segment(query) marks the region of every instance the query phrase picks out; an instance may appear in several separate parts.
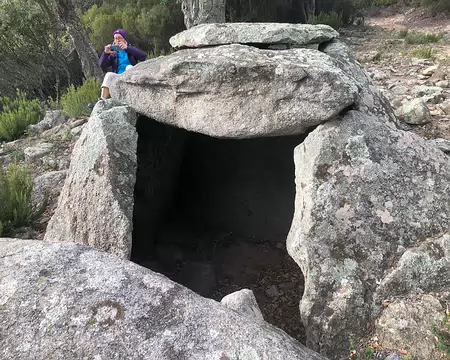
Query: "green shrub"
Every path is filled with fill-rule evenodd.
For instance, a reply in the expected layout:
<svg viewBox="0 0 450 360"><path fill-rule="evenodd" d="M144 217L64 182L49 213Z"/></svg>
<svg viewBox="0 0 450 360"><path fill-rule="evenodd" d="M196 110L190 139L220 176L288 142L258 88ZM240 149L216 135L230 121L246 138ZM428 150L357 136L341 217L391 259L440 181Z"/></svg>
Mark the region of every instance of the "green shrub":
<svg viewBox="0 0 450 360"><path fill-rule="evenodd" d="M422 5L427 6L431 9L433 15L437 15L441 13L450 13L450 1L446 0L422 0Z"/></svg>
<svg viewBox="0 0 450 360"><path fill-rule="evenodd" d="M119 28L126 29L130 42L144 51L150 51L157 55L162 51L169 51L170 47L169 38L179 32L185 29L180 3L176 0L130 0L125 3L121 0L110 0L106 2L101 6L94 5L86 12L81 17L83 24L89 31L92 43L98 51L102 51L105 45L111 43L113 35L113 31Z"/></svg>
<svg viewBox="0 0 450 360"><path fill-rule="evenodd" d="M27 100L25 94L18 91L17 93L17 97L13 100L7 97L0 99L0 101L3 107L3 112L0 113L0 138L3 138L7 140L13 140L18 138L23 135L29 125L37 123L42 119L44 112L38 100Z"/></svg>
<svg viewBox="0 0 450 360"><path fill-rule="evenodd" d="M308 23L311 24L324 24L328 25L337 30L338 29L343 26L343 22L342 15L338 13L334 12L331 12L327 13L319 13L318 15L312 16L308 19Z"/></svg>
<svg viewBox="0 0 450 360"><path fill-rule="evenodd" d="M419 58L426 59L435 60L436 58L436 56L432 48L430 47L421 47L421 48L413 50L412 53L412 55Z"/></svg>
<svg viewBox="0 0 450 360"><path fill-rule="evenodd" d="M420 44L437 43L443 36L443 34L432 34L417 32L408 32L405 37L405 39L406 43L411 44Z"/></svg>
<svg viewBox="0 0 450 360"><path fill-rule="evenodd" d="M71 117L76 117L85 115L89 115L91 111L87 105L90 103L95 103L100 95L100 90L101 86L95 78L91 78L86 80L83 85L76 89L73 85L68 89L67 93L62 96L61 101L62 107L65 114Z"/></svg>
<svg viewBox="0 0 450 360"><path fill-rule="evenodd" d="M10 233L11 230L15 228L28 225L34 219L38 212L31 202L31 195L33 187L33 183L29 172L27 168L13 164L9 166L7 172L0 167L0 236Z"/></svg>
<svg viewBox="0 0 450 360"><path fill-rule="evenodd" d="M398 34L400 38L406 38L409 32L409 30L407 29L403 29L399 31Z"/></svg>
<svg viewBox="0 0 450 360"><path fill-rule="evenodd" d="M445 352L447 356L450 356L450 314L449 312L440 323L434 325L432 329L432 330L438 341L439 346L441 350Z"/></svg>

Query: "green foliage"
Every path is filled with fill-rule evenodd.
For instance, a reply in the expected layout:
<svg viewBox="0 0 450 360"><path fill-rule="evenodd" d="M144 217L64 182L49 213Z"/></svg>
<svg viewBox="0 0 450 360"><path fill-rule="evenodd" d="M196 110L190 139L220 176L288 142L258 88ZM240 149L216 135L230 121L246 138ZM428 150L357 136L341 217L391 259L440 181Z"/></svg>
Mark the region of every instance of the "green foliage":
<svg viewBox="0 0 450 360"><path fill-rule="evenodd" d="M407 29L404 29L400 30L398 34L400 38L406 38L409 32L409 30Z"/></svg>
<svg viewBox="0 0 450 360"><path fill-rule="evenodd" d="M82 15L83 24L88 28L91 35L91 40L98 51L102 51L104 46L112 42L113 31L119 28L124 28L127 32L129 40L133 45L137 46L145 51L151 50L156 55L163 51L168 52L171 46L168 41L170 37L184 29L183 15L181 11L181 5L175 0L148 0L144 1L140 0L133 0L126 2L119 0L111 0L99 7L95 5Z"/></svg>
<svg viewBox="0 0 450 360"><path fill-rule="evenodd" d="M337 30L341 27L343 26L343 22L342 15L335 12L331 12L329 13L319 13L318 15L312 16L308 19L308 23L311 24L324 24L328 25Z"/></svg>
<svg viewBox="0 0 450 360"><path fill-rule="evenodd" d="M422 47L412 51L412 55L419 58L435 60L436 58L433 48L429 47Z"/></svg>
<svg viewBox="0 0 450 360"><path fill-rule="evenodd" d="M9 166L7 172L0 167L0 236L7 235L15 228L28 225L35 217L38 213L31 200L31 195L33 187L33 183L28 169L14 164Z"/></svg>
<svg viewBox="0 0 450 360"><path fill-rule="evenodd" d="M366 357L367 359L371 359L373 358L375 353L375 349L371 346L368 346L367 350L366 351Z"/></svg>
<svg viewBox="0 0 450 360"><path fill-rule="evenodd" d="M415 45L417 44L421 44L436 43L443 38L443 34L431 34L414 31L406 31L405 39L406 43Z"/></svg>
<svg viewBox="0 0 450 360"><path fill-rule="evenodd" d="M450 1L446 0L422 0L422 5L429 7L434 15L437 15L441 13L450 13Z"/></svg>
<svg viewBox="0 0 450 360"><path fill-rule="evenodd" d="M19 138L27 129L29 125L34 124L41 120L44 114L43 109L38 100L34 100L30 101L26 99L26 95L18 90L17 96L13 101L8 97L1 98L0 101L4 111L0 113L0 138L3 138L7 140L13 140Z"/></svg>
<svg viewBox="0 0 450 360"><path fill-rule="evenodd" d="M76 117L85 115L89 115L91 111L87 105L90 103L95 103L99 97L100 91L101 86L95 78L91 78L85 81L83 85L76 89L73 85L68 89L67 93L62 96L61 101L62 107L65 114L71 117Z"/></svg>
<svg viewBox="0 0 450 360"><path fill-rule="evenodd" d="M44 9L52 9L53 4L51 0L9 0L0 2L0 42L2 46L0 61L0 95L14 97L17 88L30 94L34 93L43 98L43 88L50 81L68 70L64 55L67 51L69 45L65 31L59 25Z"/></svg>
<svg viewBox="0 0 450 360"><path fill-rule="evenodd" d="M434 325L432 329L432 330L438 341L438 342L440 349L444 351L446 355L450 357L450 313L448 313L443 319L440 323Z"/></svg>

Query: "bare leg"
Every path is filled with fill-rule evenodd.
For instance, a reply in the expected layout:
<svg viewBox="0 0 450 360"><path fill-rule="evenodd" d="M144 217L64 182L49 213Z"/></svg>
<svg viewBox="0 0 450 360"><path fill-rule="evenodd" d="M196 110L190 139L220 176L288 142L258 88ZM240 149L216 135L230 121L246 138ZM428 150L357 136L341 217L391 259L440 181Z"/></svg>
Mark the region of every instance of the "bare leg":
<svg viewBox="0 0 450 360"><path fill-rule="evenodd" d="M101 94L101 98L105 99L109 98L110 94L110 91L108 87L102 87Z"/></svg>

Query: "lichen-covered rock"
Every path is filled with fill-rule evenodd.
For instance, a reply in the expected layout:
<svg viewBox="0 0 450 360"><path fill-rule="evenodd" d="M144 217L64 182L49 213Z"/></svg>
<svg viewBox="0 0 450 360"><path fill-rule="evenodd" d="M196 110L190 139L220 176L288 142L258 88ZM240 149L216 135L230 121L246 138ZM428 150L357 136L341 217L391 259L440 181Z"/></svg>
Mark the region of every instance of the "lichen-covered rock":
<svg viewBox="0 0 450 360"><path fill-rule="evenodd" d="M51 153L55 146L51 143L44 142L37 145L30 147L24 149L25 161L30 162L36 161Z"/></svg>
<svg viewBox="0 0 450 360"><path fill-rule="evenodd" d="M445 310L438 299L431 295L418 295L396 300L386 306L381 315L377 320L375 326L375 336L380 340L380 344L383 348L398 349L408 349L409 356L418 360L438 360L445 359L445 356L438 346L438 342L435 337L432 331L433 326L443 320L445 316Z"/></svg>
<svg viewBox="0 0 450 360"><path fill-rule="evenodd" d="M420 98L404 103L398 114L399 118L403 120L405 123L417 125L428 123L431 119L431 115L429 110L424 100Z"/></svg>
<svg viewBox="0 0 450 360"><path fill-rule="evenodd" d="M39 134L46 130L50 129L54 127L62 124L66 122L64 115L62 110L51 110L46 112L44 119L38 123L29 126L29 131L33 133L37 133Z"/></svg>
<svg viewBox="0 0 450 360"><path fill-rule="evenodd" d="M59 199L57 208L47 227L45 239L56 241L70 241L94 246L124 258L129 258L131 251L132 233L133 197L136 174L137 160L136 156L137 142L137 135L135 127L136 113L127 106L114 106L112 101L97 104L91 116L73 150L69 172Z"/></svg>
<svg viewBox="0 0 450 360"><path fill-rule="evenodd" d="M450 289L450 234L446 234L435 239L428 239L424 241L418 246L407 249L393 267L387 271L376 290L375 294L377 302L390 297L418 293L436 292Z"/></svg>
<svg viewBox="0 0 450 360"><path fill-rule="evenodd" d="M234 44L264 44L269 45L278 44L300 46L312 44L319 44L323 42L328 41L339 36L339 33L329 26L325 25L295 24L269 23L226 23L222 24L205 24L199 25L172 36L169 41L172 46L176 48L196 48L210 46Z"/></svg>
<svg viewBox="0 0 450 360"><path fill-rule="evenodd" d="M264 319L255 297L253 291L248 289L244 289L234 292L224 297L221 301L222 304L231 309L237 311L237 312L250 317L256 321L264 321Z"/></svg>
<svg viewBox="0 0 450 360"><path fill-rule="evenodd" d="M39 176L34 179L34 183L32 197L32 201L36 206L40 206L44 204L48 198L52 198L58 196L63 186L67 173L66 169L61 171L54 171L45 173Z"/></svg>
<svg viewBox="0 0 450 360"><path fill-rule="evenodd" d="M340 64L339 67L344 71L347 76L353 80L354 84L358 87L359 91L358 97L352 107L357 110L367 114L376 116L381 121L392 123L398 123L392 108L387 99L372 82L368 74L360 64L356 61L349 48L346 44L338 39L333 39L332 41L325 43L320 47L320 51L335 59Z"/></svg>
<svg viewBox="0 0 450 360"><path fill-rule="evenodd" d="M204 298L158 274L130 262L86 246L71 243L51 243L39 241L10 239L0 239L0 358L20 360L74 359L141 359L176 360L181 359L204 360L236 360L240 359L257 360L326 360L322 357L308 349L279 329L265 323L258 322L229 309L215 301Z"/></svg>
<svg viewBox="0 0 450 360"><path fill-rule="evenodd" d="M190 49L178 51L168 56L156 58L139 64L122 75L111 87L111 94L114 99L129 105L138 112L161 122L215 137L244 138L300 134L311 127L329 120L357 101L360 89L353 79L342 70L343 62L319 51L308 49L291 49L282 51L264 50L242 45L228 45L203 49Z"/></svg>
<svg viewBox="0 0 450 360"><path fill-rule="evenodd" d="M318 127L295 149L296 187L295 215L287 243L289 253L300 266L305 276L305 289L300 308L307 335L307 345L335 359L347 352L350 334L362 335L380 310L383 298L391 295L391 291L381 293L377 288L379 283L407 249L419 247L429 238L446 232L450 227L450 164L447 156L438 149L427 144L425 140L411 133L400 131L392 124L356 111L351 111L340 121L329 122ZM432 273L416 272L420 276L410 288L419 287L421 282L431 282L438 288L447 286L449 281L438 276L446 266L443 258L441 264L435 264L436 271ZM425 258L429 255L413 255Z"/></svg>

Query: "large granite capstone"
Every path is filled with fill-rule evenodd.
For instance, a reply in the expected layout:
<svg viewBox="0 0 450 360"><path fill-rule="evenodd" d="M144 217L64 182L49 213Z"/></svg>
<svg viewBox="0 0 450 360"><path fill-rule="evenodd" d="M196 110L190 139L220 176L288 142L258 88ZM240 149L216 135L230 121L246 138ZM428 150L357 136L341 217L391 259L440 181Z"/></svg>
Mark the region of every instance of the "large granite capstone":
<svg viewBox="0 0 450 360"><path fill-rule="evenodd" d="M139 64L122 75L111 87L111 97L128 105L137 111L160 122L215 137L244 138L301 134L305 132L311 127L331 119L356 102L360 90L354 80L341 69L341 62L319 51L308 49L292 49L283 51L263 50L243 45L229 45L212 48L182 50L168 56L160 57Z"/></svg>
<svg viewBox="0 0 450 360"><path fill-rule="evenodd" d="M281 45L302 46L314 44L319 44L333 39L339 36L339 33L328 25L292 24L279 23L223 23L219 24L204 24L198 25L175 35L171 37L169 41L172 46L176 48L197 48L211 46L233 44L272 45Z"/></svg>

